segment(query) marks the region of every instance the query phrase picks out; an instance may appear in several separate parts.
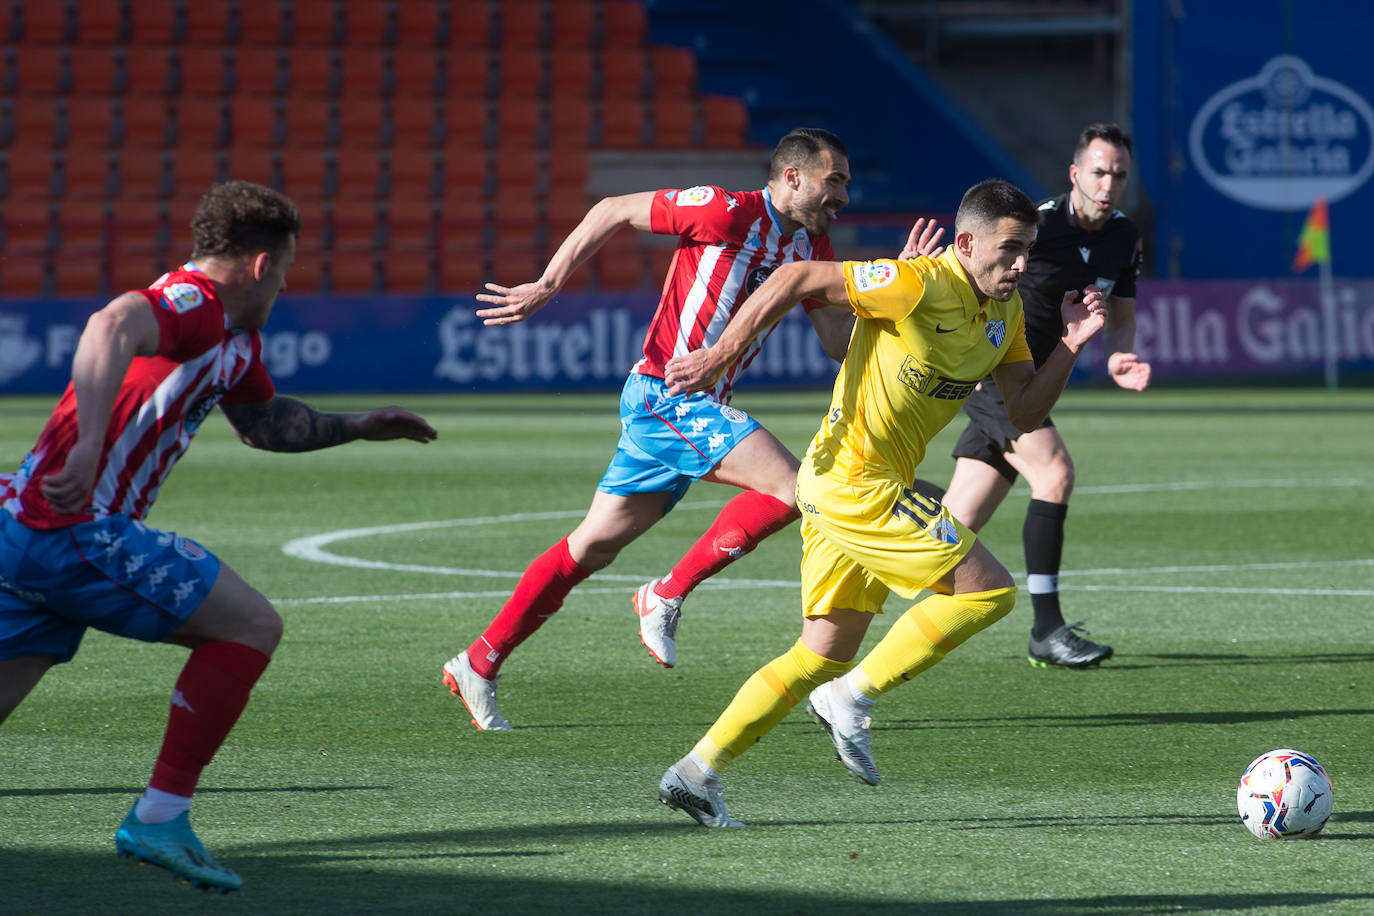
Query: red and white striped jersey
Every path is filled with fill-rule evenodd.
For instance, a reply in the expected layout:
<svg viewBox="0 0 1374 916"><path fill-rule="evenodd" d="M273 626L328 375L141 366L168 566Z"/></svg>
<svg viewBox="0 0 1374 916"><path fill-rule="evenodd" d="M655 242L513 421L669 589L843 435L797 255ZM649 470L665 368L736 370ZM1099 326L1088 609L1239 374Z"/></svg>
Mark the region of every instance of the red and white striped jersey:
<svg viewBox="0 0 1374 916"><path fill-rule="evenodd" d="M134 357L115 400L89 511L79 515L59 515L39 492L42 479L61 470L78 433L76 396L70 383L31 452L14 475L0 475L0 506L30 528L60 528L121 512L137 520L146 516L159 489L210 411L220 402L259 402L273 397L275 388L261 361L261 342L258 330L231 330L222 304L210 279L190 264L164 275L142 293L152 308L161 332L156 356Z"/></svg>
<svg viewBox="0 0 1374 916"><path fill-rule="evenodd" d="M633 372L663 378L667 362L674 356L713 345L744 300L781 264L803 260L833 260L833 251L828 237L814 237L803 227L788 235L782 234L768 191L730 192L711 185L655 192L649 221L653 232L680 236L663 288L661 298L644 343L643 357L634 365ZM771 329L760 335L736 363L731 366L711 393L723 403L728 403L735 379L754 358Z"/></svg>

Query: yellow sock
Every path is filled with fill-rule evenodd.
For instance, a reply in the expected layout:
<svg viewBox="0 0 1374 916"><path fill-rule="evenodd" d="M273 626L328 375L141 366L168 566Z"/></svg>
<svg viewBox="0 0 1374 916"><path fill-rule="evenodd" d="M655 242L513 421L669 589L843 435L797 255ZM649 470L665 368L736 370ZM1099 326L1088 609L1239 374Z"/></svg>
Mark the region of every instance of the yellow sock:
<svg viewBox="0 0 1374 916"><path fill-rule="evenodd" d="M720 772L728 763L755 743L785 717L796 704L816 687L845 673L852 663L827 659L810 650L799 639L787 653L776 658L755 672L746 682L694 750L713 770Z"/></svg>
<svg viewBox="0 0 1374 916"><path fill-rule="evenodd" d="M938 662L949 652L971 636L1005 616L1013 608L1016 589L1012 587L987 592L929 596L912 607L892 626L880 642L865 656L851 677L855 687L868 696L876 698Z"/></svg>

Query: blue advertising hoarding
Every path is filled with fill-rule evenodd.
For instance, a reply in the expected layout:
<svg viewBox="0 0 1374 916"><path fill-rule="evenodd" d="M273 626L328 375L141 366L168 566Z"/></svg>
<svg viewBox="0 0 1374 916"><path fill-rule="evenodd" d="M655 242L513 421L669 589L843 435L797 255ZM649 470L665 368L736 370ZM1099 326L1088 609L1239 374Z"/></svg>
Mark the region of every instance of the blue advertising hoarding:
<svg viewBox="0 0 1374 916"><path fill-rule="evenodd" d="M1135 168L1155 213L1153 257L1157 275L1175 278L1279 277L1290 273L1302 221L1317 200L1324 197L1330 208L1332 267L1336 275L1369 276L1363 255L1374 240L1374 227L1365 216L1374 207L1374 69L1369 60L1368 36L1374 27L1374 6L1362 0L1332 0L1315 5L1286 0L1256 0L1246 3L1133 3L1133 73L1132 125L1136 147Z"/></svg>

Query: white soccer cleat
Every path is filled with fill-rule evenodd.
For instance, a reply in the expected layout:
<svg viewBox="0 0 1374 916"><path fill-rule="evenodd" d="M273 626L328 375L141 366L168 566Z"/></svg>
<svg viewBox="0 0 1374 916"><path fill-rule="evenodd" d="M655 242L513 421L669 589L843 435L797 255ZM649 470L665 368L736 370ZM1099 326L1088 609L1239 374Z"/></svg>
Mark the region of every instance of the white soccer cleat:
<svg viewBox="0 0 1374 916"><path fill-rule="evenodd" d="M870 785L878 785L880 777L872 756L870 736L871 718L866 710L853 701L843 678L837 678L812 690L807 706L807 713L824 728L834 744L837 759L841 761L851 773Z"/></svg>
<svg viewBox="0 0 1374 916"><path fill-rule="evenodd" d="M452 693L460 698L470 712L472 724L480 730L511 730L512 726L496 709L496 693L498 677L490 679L483 678L472 669L466 650L444 665L443 681L450 689Z"/></svg>
<svg viewBox="0 0 1374 916"><path fill-rule="evenodd" d="M747 825L733 819L729 814L723 801L723 790L718 782L697 783L689 780L674 763L665 773L660 782L659 797L661 802L671 808L683 811L704 827L742 827Z"/></svg>
<svg viewBox="0 0 1374 916"><path fill-rule="evenodd" d="M640 587L635 594L633 601L634 609L638 617L641 640L655 660L665 667L674 667L676 659L675 636L681 613L682 598L666 599L659 596L654 592L655 580Z"/></svg>

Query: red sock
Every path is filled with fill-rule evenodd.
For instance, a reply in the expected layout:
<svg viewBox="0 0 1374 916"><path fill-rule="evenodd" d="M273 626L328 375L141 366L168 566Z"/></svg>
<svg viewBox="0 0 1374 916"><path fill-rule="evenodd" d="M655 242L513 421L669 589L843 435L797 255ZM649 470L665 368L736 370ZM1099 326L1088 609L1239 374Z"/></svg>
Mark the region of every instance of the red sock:
<svg viewBox="0 0 1374 916"><path fill-rule="evenodd" d="M468 657L474 671L481 677L492 679L512 651L533 633L562 606L563 600L572 589L593 572L580 566L571 557L566 537L530 563L522 576L512 596L482 634L467 650Z"/></svg>
<svg viewBox="0 0 1374 916"><path fill-rule="evenodd" d="M248 701L251 690L269 663L270 656L241 642L216 641L201 644L192 651L175 685L167 727L149 785L153 788L183 796L192 796L203 769L211 760L240 716Z"/></svg>
<svg viewBox="0 0 1374 916"><path fill-rule="evenodd" d="M713 524L663 580L654 587L659 597L670 598L685 597L699 584L756 547L760 541L797 519L801 513L775 497L755 491L746 491L736 496L723 507Z"/></svg>

